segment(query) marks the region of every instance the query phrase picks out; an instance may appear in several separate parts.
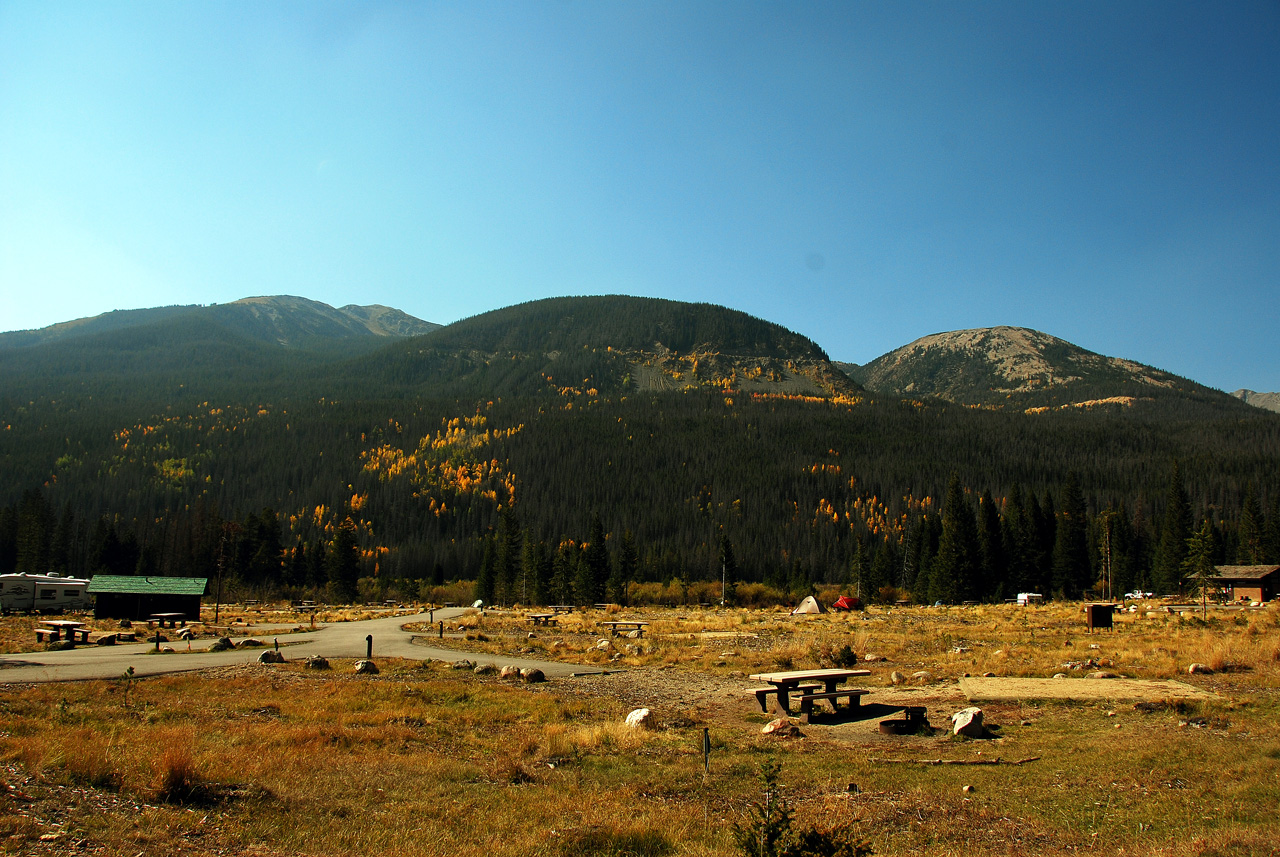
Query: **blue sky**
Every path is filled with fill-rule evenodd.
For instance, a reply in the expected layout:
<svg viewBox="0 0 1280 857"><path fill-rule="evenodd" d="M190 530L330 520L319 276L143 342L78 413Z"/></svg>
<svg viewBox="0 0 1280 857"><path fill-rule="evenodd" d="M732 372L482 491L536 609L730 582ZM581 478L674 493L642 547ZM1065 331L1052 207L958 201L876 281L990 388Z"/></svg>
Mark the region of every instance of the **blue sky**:
<svg viewBox="0 0 1280 857"><path fill-rule="evenodd" d="M1280 2L1067 2L376 2L0 2L0 330L31 328L118 308L226 302L250 295L297 294L336 305L382 303L441 324L517 302L555 295L620 293L726 304L814 338L833 358L861 363L931 332L1006 324L1036 328L1105 354L1138 360L1223 389L1280 390Z"/></svg>

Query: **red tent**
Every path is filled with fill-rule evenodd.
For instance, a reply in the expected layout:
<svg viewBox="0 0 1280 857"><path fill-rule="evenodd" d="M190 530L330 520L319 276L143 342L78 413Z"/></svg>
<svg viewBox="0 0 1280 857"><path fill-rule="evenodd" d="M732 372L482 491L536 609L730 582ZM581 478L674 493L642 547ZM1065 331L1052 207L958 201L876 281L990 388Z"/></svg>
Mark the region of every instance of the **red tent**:
<svg viewBox="0 0 1280 857"><path fill-rule="evenodd" d="M842 596L832 604L832 608L838 610L851 611L860 608L860 602L858 598L849 596Z"/></svg>

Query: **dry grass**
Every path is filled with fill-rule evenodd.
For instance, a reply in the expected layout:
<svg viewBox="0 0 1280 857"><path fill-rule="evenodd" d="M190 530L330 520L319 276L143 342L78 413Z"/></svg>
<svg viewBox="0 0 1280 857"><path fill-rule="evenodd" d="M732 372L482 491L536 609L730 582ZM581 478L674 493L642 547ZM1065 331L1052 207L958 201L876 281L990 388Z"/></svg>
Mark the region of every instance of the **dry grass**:
<svg viewBox="0 0 1280 857"><path fill-rule="evenodd" d="M1116 615L1114 630L1088 633L1079 604L1022 608L1010 605L943 608L872 609L862 613L791 616L784 610L639 609L580 612L561 617L556 628L534 628L523 611L475 613L453 624L443 644L472 652L543 657L588 665L680 665L727 673L849 664L849 656L873 656L879 672L927 670L939 679L957 679L967 674L1042 677L1104 669L1137 678L1183 678L1191 662L1204 663L1238 683L1264 688L1280 684L1280 610L1211 610L1206 623L1197 615L1143 611ZM611 638L600 622L622 618L645 618L651 623L643 639Z"/></svg>
<svg viewBox="0 0 1280 857"><path fill-rule="evenodd" d="M773 611L628 611L576 615L528 640L530 625L521 615L476 614L462 624L495 651L558 647L568 657L609 659L627 644L638 648L620 660L695 675L821 665L847 648L889 659L871 664L877 684L892 670L930 669L943 679L989 671L1007 675L1050 675L1068 661L1112 660L1118 673L1152 678L1177 677L1217 690L1219 699L1148 712L1101 703L1023 703L986 706L1002 737L988 742L936 737L889 741L871 730L808 728L802 741L773 741L759 735L760 715L739 699L700 709L678 727L645 732L621 725L627 706L606 696L582 694L573 680L519 687L434 664L384 662L379 677L354 677L345 661L328 674L257 666L154 679L6 688L0 695L0 755L11 786L36 798L46 790L52 806L98 794L120 802L118 809L44 815L0 792L0 829L11 851L33 850L42 835L68 828L91 849L111 853L449 855L729 855L735 850L727 830L755 798L760 758L781 758L784 783L802 824L829 827L852 823L880 854L1063 855L1080 851L1196 857L1273 853L1280 826L1273 809L1280 796L1280 648L1275 611L1211 614L1208 624L1186 616L1125 614L1114 633L1087 634L1076 608L913 609L800 618ZM650 618L647 637L598 652L598 619ZM993 757L1039 759L1022 766L921 766L919 759L973 760ZM711 774L704 781L701 754L702 727L712 730ZM659 720L673 720L675 701L654 695ZM1207 677L1185 675L1192 659L1220 670ZM944 702L933 702L930 716L945 723Z"/></svg>

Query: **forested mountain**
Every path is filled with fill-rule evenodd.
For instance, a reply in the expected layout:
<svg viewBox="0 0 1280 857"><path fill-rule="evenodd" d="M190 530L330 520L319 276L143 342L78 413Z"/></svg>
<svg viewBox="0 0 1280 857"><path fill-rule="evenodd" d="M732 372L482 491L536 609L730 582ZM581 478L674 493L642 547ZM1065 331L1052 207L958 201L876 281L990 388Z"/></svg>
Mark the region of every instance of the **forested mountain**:
<svg viewBox="0 0 1280 857"><path fill-rule="evenodd" d="M746 599L764 584L779 592L803 593L816 583L838 583L869 597L939 600L996 599L1026 589L1077 596L1109 577L1114 588L1179 588L1193 541L1219 561L1280 563L1280 417L1155 374L1108 365L1080 381L1100 386L1110 375L1164 392L1106 408L973 408L934 397L864 396L812 341L772 324L719 306L616 297L550 299L498 310L405 340L353 337L290 347L199 314L176 314L133 327L0 352L0 570L214 575L221 567L242 592L320 592L335 599L424 592L451 579L473 580L485 599L594 602L660 591L666 599L707 599L694 584L727 575ZM1056 346L1084 368L1093 363Z"/></svg>
<svg viewBox="0 0 1280 857"><path fill-rule="evenodd" d="M247 297L228 304L205 306L191 305L117 311L57 324L41 329L0 333L0 349L64 342L74 338L155 326L186 317L214 322L245 338L289 346L312 345L327 340L377 336L407 337L426 333L441 326L420 320L398 310L378 305L363 306L349 305L337 309L320 302L292 296Z"/></svg>
<svg viewBox="0 0 1280 857"><path fill-rule="evenodd" d="M128 408L157 408L188 397L235 399L247 395L268 395L289 385L310 382L319 390L334 365L381 348L390 342L436 330L440 326L379 305L334 308L320 302L289 296L246 298L229 304L118 311L36 330L0 334L0 396L30 399L49 396L66 406L103 407L118 403Z"/></svg>
<svg viewBox="0 0 1280 857"><path fill-rule="evenodd" d="M837 369L815 343L779 326L724 307L624 296L599 296L539 300L479 315L385 350L363 362L352 374L362 379L375 378L409 391L481 396L556 394L566 389L607 393L705 388L827 396L856 394L861 389Z"/></svg>
<svg viewBox="0 0 1280 857"><path fill-rule="evenodd" d="M1231 395L1253 406L1275 412L1280 412L1280 393L1273 392L1261 393L1245 389L1240 389L1231 393Z"/></svg>
<svg viewBox="0 0 1280 857"><path fill-rule="evenodd" d="M1129 406L1141 400L1162 400L1230 412L1235 404L1228 395L1181 377L1128 360L1100 355L1038 331L1013 326L964 330L925 336L859 367L849 367L852 376L875 393L915 397L936 397L961 404L1019 409L1051 407Z"/></svg>

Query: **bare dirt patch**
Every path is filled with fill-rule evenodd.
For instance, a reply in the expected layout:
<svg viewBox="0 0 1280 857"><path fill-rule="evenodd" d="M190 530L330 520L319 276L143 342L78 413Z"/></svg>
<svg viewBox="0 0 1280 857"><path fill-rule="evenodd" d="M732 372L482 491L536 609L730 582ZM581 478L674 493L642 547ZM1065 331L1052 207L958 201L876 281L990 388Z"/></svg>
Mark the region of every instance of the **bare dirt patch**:
<svg viewBox="0 0 1280 857"><path fill-rule="evenodd" d="M1114 700L1126 701L1199 700L1215 698L1215 694L1175 680L1147 680L1120 678L1082 678L1056 679L1013 677L962 678L959 683L960 690L972 701L1006 701L1059 700L1093 701Z"/></svg>

